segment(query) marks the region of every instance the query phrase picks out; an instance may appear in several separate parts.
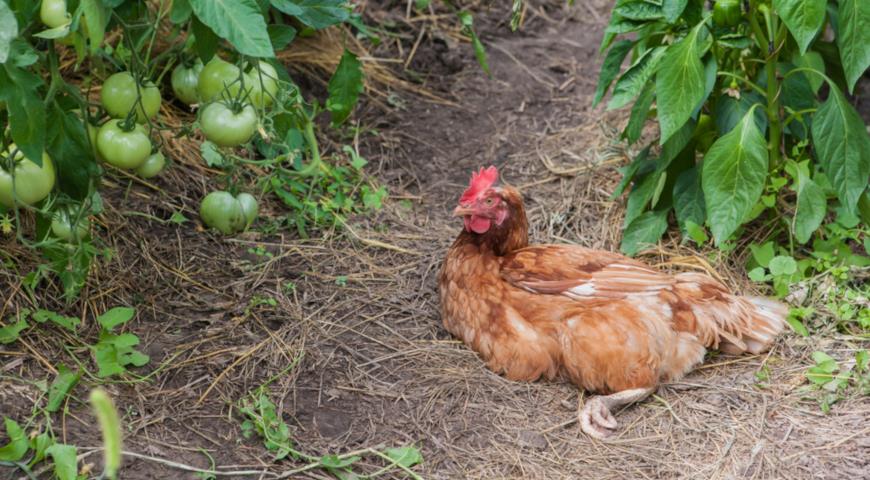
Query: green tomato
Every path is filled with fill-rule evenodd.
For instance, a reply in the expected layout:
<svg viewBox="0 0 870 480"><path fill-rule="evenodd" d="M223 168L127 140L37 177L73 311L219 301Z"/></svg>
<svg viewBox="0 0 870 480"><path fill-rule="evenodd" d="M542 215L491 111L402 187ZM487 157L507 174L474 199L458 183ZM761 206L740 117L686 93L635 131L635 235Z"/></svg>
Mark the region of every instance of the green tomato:
<svg viewBox="0 0 870 480"><path fill-rule="evenodd" d="M241 207L245 220L245 229L249 227L256 219L258 214L259 208L257 200L251 195L247 193L239 193L236 198Z"/></svg>
<svg viewBox="0 0 870 480"><path fill-rule="evenodd" d="M5 166L9 160L9 156L16 147L13 143L7 151L0 155L0 204L12 209L15 197L20 204L32 205L46 198L53 188L56 180L56 176L53 163L49 156L43 152L41 167L29 159L24 157L23 153L19 151L15 154L13 174L6 170Z"/></svg>
<svg viewBox="0 0 870 480"><path fill-rule="evenodd" d="M81 218L76 225L74 230L72 225L75 220L75 214L64 208L63 208L53 214L51 225L52 233L57 237L71 243L77 242L87 237L90 229L90 222L88 218Z"/></svg>
<svg viewBox="0 0 870 480"><path fill-rule="evenodd" d="M43 0L40 7L40 19L48 28L57 28L71 23L71 17L67 10L67 5L66 0Z"/></svg>
<svg viewBox="0 0 870 480"><path fill-rule="evenodd" d="M240 201L229 193L224 191L216 191L210 193L202 200L200 208L200 214L201 218L206 225L216 229L225 234L231 234L244 229L246 227L247 219Z"/></svg>
<svg viewBox="0 0 870 480"><path fill-rule="evenodd" d="M121 120L115 119L109 121L101 127L97 136L97 149L106 162L122 169L134 169L140 167L151 154L152 145L147 133L143 127L137 124L132 131L124 131L120 127Z"/></svg>
<svg viewBox="0 0 870 480"><path fill-rule="evenodd" d="M135 169L135 172L141 177L147 179L157 176L163 169L165 165L165 157L161 152L157 152L150 155L140 166Z"/></svg>
<svg viewBox="0 0 870 480"><path fill-rule="evenodd" d="M714 5L713 12L713 20L715 25L719 27L733 27L739 24L742 16L741 5L741 0L717 0Z"/></svg>
<svg viewBox="0 0 870 480"><path fill-rule="evenodd" d="M241 90L241 86L240 77L243 75L238 67L223 60L216 56L205 65L199 75L198 80L197 93L201 102L210 102L220 98L235 98ZM244 78L245 86L250 85L250 79Z"/></svg>
<svg viewBox="0 0 870 480"><path fill-rule="evenodd" d="M137 115L136 122L145 123L147 119L153 119L159 111L161 103L160 91L151 81L137 87L136 81L129 72L120 72L110 76L103 84L101 94L102 105L112 118L126 118L130 111L136 106L139 93L142 95L141 104L137 109Z"/></svg>
<svg viewBox="0 0 870 480"><path fill-rule="evenodd" d="M251 103L258 108L266 107L272 104L278 91L278 77L276 69L269 62L259 61L253 70L247 73L250 80L251 89L250 98Z"/></svg>
<svg viewBox="0 0 870 480"><path fill-rule="evenodd" d="M171 77L171 83L173 91L178 99L184 103L189 105L198 102L198 96L197 92L199 80L199 76L204 67L201 61L197 60L193 66L188 67L183 64L179 64L173 71Z"/></svg>
<svg viewBox="0 0 870 480"><path fill-rule="evenodd" d="M229 106L222 102L210 103L201 113L200 120L201 129L208 140L220 146L227 147L233 147L238 146L250 140L256 130L257 122L257 114L253 107L247 103L237 114Z"/></svg>

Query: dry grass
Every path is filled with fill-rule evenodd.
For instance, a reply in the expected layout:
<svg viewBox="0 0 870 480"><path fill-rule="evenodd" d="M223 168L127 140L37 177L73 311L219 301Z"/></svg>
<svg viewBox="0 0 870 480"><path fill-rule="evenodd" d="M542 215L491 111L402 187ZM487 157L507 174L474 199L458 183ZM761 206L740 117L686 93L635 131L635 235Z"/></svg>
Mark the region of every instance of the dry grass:
<svg viewBox="0 0 870 480"><path fill-rule="evenodd" d="M127 450L153 458L127 458L124 478L180 478L178 469L154 458L205 468L210 464L198 449L208 451L222 471L268 471L267 479L301 464L274 461L257 440L242 441L234 403L300 357L298 365L268 387L300 449L312 455L407 444L420 445L426 461L419 469L429 478L869 478L870 403L866 397L846 397L826 416L802 390L809 353L819 348L843 360L867 342L833 333L805 339L786 334L766 356L716 357L682 381L662 386L655 397L619 412L620 434L606 443L586 438L575 424L578 390L565 382L520 384L494 375L463 345L441 329L434 279L444 253L458 229L448 211L474 166L493 163L526 195L534 241L565 242L616 250L624 205L608 199L628 154L615 139L626 114L589 110L597 61L595 50L609 2L599 0L570 11L535 3L525 12L526 35L488 37L494 80L483 78L468 58L463 72L406 88L396 62L368 62L369 88L376 99L389 92L404 97L408 110L363 108L363 123L378 129L380 135L361 138L359 147L377 176L390 187L392 199L379 214L349 221L355 235L326 231L321 239L304 240L282 233L266 236L254 231L231 239L203 232L195 219L198 200L211 187L212 175L199 159L197 139L164 139L174 167L154 182L141 182L113 171L106 179L106 211L99 219L99 238L116 253L96 266L79 302L67 307L57 299L58 286L44 283L32 297L20 280L38 260L8 237L2 240L3 255L15 265L0 271L0 285L7 294L0 309L2 319L21 308L45 307L80 315L85 322L75 338L45 326L0 350L0 401L4 413L23 420L41 395L33 380L50 379L53 366L74 352L84 359L98 331L92 316L116 305L135 305L140 313L130 327L151 357L149 380L108 385L123 411ZM714 257L667 240L644 258L665 268L706 270L742 291L751 291L737 260ZM303 41L282 56L295 70L322 79L337 61L346 34L335 31L316 41ZM450 50L432 53L437 40L427 33L410 56L420 24L410 20L399 38L403 56L390 43L360 56L424 60L435 70ZM98 435L83 405L73 398L69 414L55 419L55 434L84 448L98 445ZM190 114L170 106L161 113L167 124L189 122ZM476 18L484 31L506 15L502 7ZM165 222L177 210L193 220L180 226ZM422 87L434 92L425 98L447 98L457 106L421 99ZM265 215L282 215L282 207L266 199ZM327 478L322 472L307 471L292 478ZM361 469L372 472L381 464L367 457ZM276 307L257 303L258 297L275 299ZM270 253L265 256L249 252L254 246ZM762 382L755 373L770 372Z"/></svg>

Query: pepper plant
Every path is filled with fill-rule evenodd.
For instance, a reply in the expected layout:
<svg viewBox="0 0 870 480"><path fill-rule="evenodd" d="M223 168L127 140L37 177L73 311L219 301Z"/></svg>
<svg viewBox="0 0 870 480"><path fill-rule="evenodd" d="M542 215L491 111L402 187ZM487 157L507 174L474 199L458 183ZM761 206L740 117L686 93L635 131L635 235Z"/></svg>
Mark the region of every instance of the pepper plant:
<svg viewBox="0 0 870 480"><path fill-rule="evenodd" d="M631 145L640 141L648 118L657 118L658 132L623 171L623 178L613 196L621 195L631 183L625 218L622 251L633 255L647 244L655 243L666 231L671 210L685 238L706 242L708 229L719 248L732 249L747 223L760 222L769 236L787 237L790 250L824 234L818 227L833 218L870 223L870 137L862 120L847 97L870 64L870 2L863 0L716 0L617 0L601 46L604 57L594 103L600 103L612 87L607 108L616 109L632 104L630 118L621 136ZM630 62L627 69L620 71L627 57Z"/></svg>

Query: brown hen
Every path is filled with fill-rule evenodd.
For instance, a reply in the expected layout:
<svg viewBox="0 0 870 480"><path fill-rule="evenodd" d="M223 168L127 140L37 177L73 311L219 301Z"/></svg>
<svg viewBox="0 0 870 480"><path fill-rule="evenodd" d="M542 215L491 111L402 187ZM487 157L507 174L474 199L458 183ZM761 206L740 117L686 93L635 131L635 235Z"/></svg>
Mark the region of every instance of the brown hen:
<svg viewBox="0 0 870 480"><path fill-rule="evenodd" d="M464 229L450 248L438 278L444 326L479 354L489 368L513 380L533 381L542 377L550 379L563 374L581 388L602 394L588 399L578 415L582 431L600 439L612 434L618 424L610 412L618 406L641 400L653 392L660 382L677 380L702 361L708 347L732 354L764 352L782 329L787 309L783 304L768 299L735 295L717 280L699 273L667 274L620 254L567 245L528 245L528 225L520 193L510 186L497 186L498 173L494 166L472 174L470 186L463 194L453 215L464 219Z"/></svg>

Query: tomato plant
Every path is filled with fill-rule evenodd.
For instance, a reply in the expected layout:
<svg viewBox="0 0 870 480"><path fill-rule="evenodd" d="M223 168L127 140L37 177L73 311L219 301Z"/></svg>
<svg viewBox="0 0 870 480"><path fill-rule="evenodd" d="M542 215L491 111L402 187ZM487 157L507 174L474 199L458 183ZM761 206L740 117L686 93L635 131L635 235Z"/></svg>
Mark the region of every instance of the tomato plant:
<svg viewBox="0 0 870 480"><path fill-rule="evenodd" d="M26 205L32 205L46 198L55 186L55 172L54 165L48 154L42 153L40 166L27 157L13 144L0 157L0 204L10 208L14 206L15 200Z"/></svg>
<svg viewBox="0 0 870 480"><path fill-rule="evenodd" d="M71 21L71 17L67 9L67 4L66 0L42 0L40 6L40 18L43 24L44 24L50 28L57 28L69 24Z"/></svg>
<svg viewBox="0 0 870 480"><path fill-rule="evenodd" d="M200 216L206 225L225 234L232 234L246 229L256 218L258 211L257 201L250 194L242 193L235 197L227 191L216 191L210 193L202 200L200 208Z"/></svg>
<svg viewBox="0 0 870 480"><path fill-rule="evenodd" d="M165 168L165 157L160 151L152 154L139 166L135 168L135 172L141 177L146 179L155 177Z"/></svg>
<svg viewBox="0 0 870 480"><path fill-rule="evenodd" d="M248 87L251 82L245 82L245 77L239 67L227 62L216 56L204 66L199 75L198 80L197 92L201 101L210 102L221 98L232 99L236 97L241 90L243 81Z"/></svg>
<svg viewBox="0 0 870 480"><path fill-rule="evenodd" d="M134 169L140 167L151 154L152 144L145 129L140 125L124 126L124 120L112 119L101 127L97 135L97 147L100 154L106 162L123 169Z"/></svg>
<svg viewBox="0 0 870 480"><path fill-rule="evenodd" d="M178 99L187 104L197 103L199 97L197 91L199 80L199 76L203 68L203 63L199 60L192 64L188 65L183 63L176 66L171 75L171 84L173 91Z"/></svg>
<svg viewBox="0 0 870 480"><path fill-rule="evenodd" d="M870 134L846 96L870 65L870 30L864 24L870 16L870 2L849 0L830 2L823 0L716 0L710 13L709 3L701 0L650 2L639 0L617 0L601 48L606 53L593 103L599 103L613 85L609 108L621 108L634 102L623 136L629 143L639 142L645 120L654 112L659 128L657 137L645 145L626 169L615 195L620 195L631 183L624 223L623 251L632 254L657 241L667 229L669 212L673 211L683 235L704 242L706 225L718 246L731 249L747 223L766 218L770 235L786 237L791 248L811 242L825 221L870 222ZM621 73L620 66L628 56L631 65Z"/></svg>
<svg viewBox="0 0 870 480"><path fill-rule="evenodd" d="M88 236L90 228L90 221L86 218L77 218L76 212L68 208L64 207L55 211L53 215L50 227L53 234L57 237L71 243L76 243L84 239Z"/></svg>
<svg viewBox="0 0 870 480"><path fill-rule="evenodd" d="M157 115L162 102L159 89L151 82L138 81L128 72L120 72L112 75L103 83L101 94L102 105L113 118L126 118L134 108L136 108L136 122L143 123Z"/></svg>
<svg viewBox="0 0 870 480"><path fill-rule="evenodd" d="M278 91L278 75L276 69L270 64L260 60L251 71L247 73L251 84L250 99L251 103L258 108L262 108L267 107L272 104Z"/></svg>
<svg viewBox="0 0 870 480"><path fill-rule="evenodd" d="M208 140L218 145L226 147L233 147L238 146L250 140L256 130L257 122L257 115L253 106L222 102L216 102L210 104L203 109L200 116L201 129Z"/></svg>

